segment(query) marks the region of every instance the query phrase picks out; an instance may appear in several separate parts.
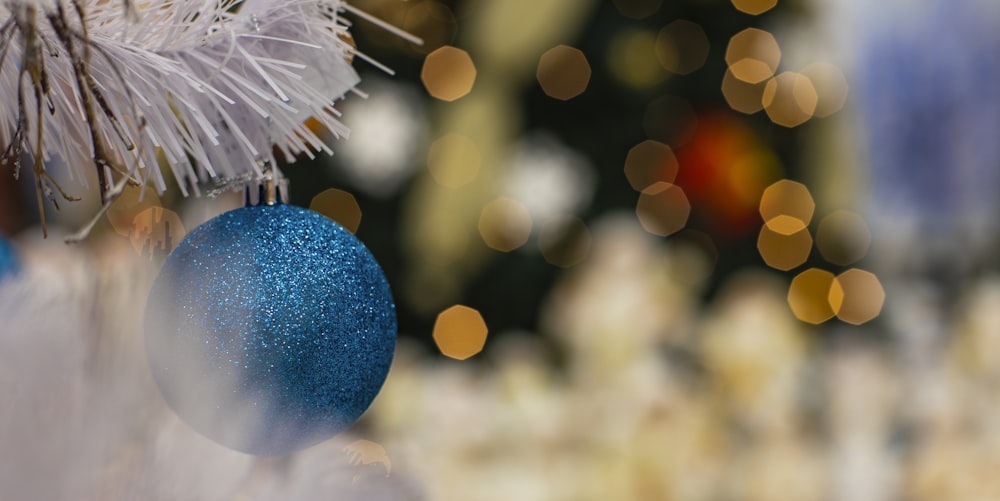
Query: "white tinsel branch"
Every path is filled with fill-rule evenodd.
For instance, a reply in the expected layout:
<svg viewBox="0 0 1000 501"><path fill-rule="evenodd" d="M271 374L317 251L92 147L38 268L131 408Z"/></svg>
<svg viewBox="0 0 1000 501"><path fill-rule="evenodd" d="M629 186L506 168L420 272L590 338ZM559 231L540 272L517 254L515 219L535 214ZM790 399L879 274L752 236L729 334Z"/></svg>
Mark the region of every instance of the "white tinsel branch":
<svg viewBox="0 0 1000 501"><path fill-rule="evenodd" d="M304 123L312 116L337 138L348 133L332 104L360 82L349 61L357 55L340 14L346 9L368 18L339 0L0 0L0 142L7 146L5 160L19 169L21 156L31 158L36 173L39 205L44 195L56 203L55 189L69 198L46 169L65 168L69 178L86 187L85 169L97 169L102 201L107 205L124 182L148 183L161 192L167 187L158 162L168 165L184 194L199 192L199 184L211 180L218 184L246 182L262 177L261 165L274 164L272 144L289 163L298 155L330 150Z"/></svg>

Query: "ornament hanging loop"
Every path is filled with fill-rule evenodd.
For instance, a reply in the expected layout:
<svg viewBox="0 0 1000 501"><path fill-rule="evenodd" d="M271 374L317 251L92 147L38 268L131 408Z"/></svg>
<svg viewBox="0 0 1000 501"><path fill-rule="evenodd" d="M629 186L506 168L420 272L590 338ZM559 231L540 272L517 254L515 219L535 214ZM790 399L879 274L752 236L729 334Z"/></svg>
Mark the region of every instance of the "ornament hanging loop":
<svg viewBox="0 0 1000 501"><path fill-rule="evenodd" d="M261 177L248 183L245 189L245 205L249 206L282 204L288 197L288 181L269 159L258 160L262 174Z"/></svg>

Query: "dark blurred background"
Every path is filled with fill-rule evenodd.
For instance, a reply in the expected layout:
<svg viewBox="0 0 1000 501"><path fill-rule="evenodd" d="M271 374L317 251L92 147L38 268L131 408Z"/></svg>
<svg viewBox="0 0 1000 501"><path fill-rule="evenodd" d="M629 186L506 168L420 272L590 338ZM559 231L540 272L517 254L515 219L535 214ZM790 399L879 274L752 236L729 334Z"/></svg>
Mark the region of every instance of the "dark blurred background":
<svg viewBox="0 0 1000 501"><path fill-rule="evenodd" d="M540 13L510 5L509 25L490 27L491 34L477 33L492 9L481 2L367 1L359 6L425 39L421 48L389 36L377 27L359 20L352 31L359 49L397 72L391 79L359 60L358 64L372 106L388 92L409 99L397 112L411 114L421 131L406 131L429 143L452 129L447 117L469 100L496 100L514 116L482 116L479 126L508 143L499 148L492 170L504 170L519 140L541 133L585 161L579 172L560 170L553 189L582 190L585 201L570 209L585 225L612 211L635 211L642 186L632 187L624 169L630 149L650 139L669 147L681 160L675 184L685 190L692 206L689 218L667 236L695 244L715 266L698 293L702 301L710 301L733 272L763 265L756 243L762 222L755 202L732 201L733 188L715 177L742 176L745 191L757 197L768 184L783 178L805 181L803 139L827 120L816 116L793 128L774 123L759 105L752 115L733 110L720 87L729 67L725 55L732 36L747 29L816 24L816 13L807 2L784 2L768 10L766 2L748 2L740 7L760 15L742 12L727 2L692 1L680 2L632 1L567 3L572 15ZM432 277L415 277L406 270L421 263L403 241L420 208L414 191L426 191L427 144L409 148L390 189L370 188L371 182L353 182L364 175L363 168L349 165L355 157L366 155L347 140L342 146L353 151L318 160L317 165L295 165L284 169L291 181L293 202L304 205L329 186L353 193L364 217L357 233L379 258L401 296L399 307L401 332L428 342L437 311L457 302L479 309L492 332L535 330L544 297L564 268L548 263L536 245L538 222L531 241L508 252L470 250L472 264L451 269L460 271L448 286ZM451 102L433 98L421 78L426 56L445 45L467 50L478 71L472 89ZM579 49L591 69L581 92L565 99L551 97L539 82L537 68L541 55L559 44ZM504 186L488 188L453 209L478 217L483 205L503 193ZM714 156L713 148L728 141L747 141L746 149L769 159L757 165L739 165L740 145ZM345 105L345 121L350 127L367 119L355 95ZM365 141L371 148L393 148L397 132L386 131L386 143ZM538 33L519 34L520 24L542 23ZM671 181L668 175L653 173L641 182ZM824 263L815 251L801 266ZM750 43L743 56L769 50ZM422 297L419 305L409 300L411 287ZM474 233L468 246L481 247L485 245ZM572 66L555 70L572 80ZM495 53L505 60L493 66L488 58ZM821 62L837 58L833 50ZM407 127L383 122L383 128ZM765 85L758 83L758 101ZM450 273L443 265L435 273ZM452 78L445 68L443 79Z"/></svg>

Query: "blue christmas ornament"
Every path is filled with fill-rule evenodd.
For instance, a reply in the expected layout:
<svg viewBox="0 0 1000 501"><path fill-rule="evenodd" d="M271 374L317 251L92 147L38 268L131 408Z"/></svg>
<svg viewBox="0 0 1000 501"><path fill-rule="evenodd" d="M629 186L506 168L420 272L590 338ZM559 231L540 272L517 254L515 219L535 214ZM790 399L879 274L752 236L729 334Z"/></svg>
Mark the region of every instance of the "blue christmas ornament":
<svg viewBox="0 0 1000 501"><path fill-rule="evenodd" d="M19 262L16 251L7 239L0 237L0 280L3 280L15 274L19 268Z"/></svg>
<svg viewBox="0 0 1000 501"><path fill-rule="evenodd" d="M152 373L166 400L182 419L207 437L236 450L263 455L282 455L320 442L350 427L374 400L387 375L395 347L397 326L393 298L382 270L368 249L347 230L324 216L308 210L278 203L274 205L248 206L222 214L192 231L167 258L151 290L145 320L147 354Z"/></svg>

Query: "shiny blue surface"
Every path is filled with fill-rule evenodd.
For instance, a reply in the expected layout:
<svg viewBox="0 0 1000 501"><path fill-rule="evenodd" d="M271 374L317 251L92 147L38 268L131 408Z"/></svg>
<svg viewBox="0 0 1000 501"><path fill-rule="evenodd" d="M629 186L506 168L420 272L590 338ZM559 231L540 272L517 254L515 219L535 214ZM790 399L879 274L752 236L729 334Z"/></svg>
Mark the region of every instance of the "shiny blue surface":
<svg viewBox="0 0 1000 501"><path fill-rule="evenodd" d="M19 262L17 256L16 251L6 238L0 237L0 281L15 274L19 268Z"/></svg>
<svg viewBox="0 0 1000 501"><path fill-rule="evenodd" d="M280 205L243 207L220 215L192 231L167 259L153 285L146 311L146 347L152 373L167 402L187 423L206 436L226 446L252 454L271 455L286 454L329 438L352 425L374 400L387 375L394 352L397 328L394 303L385 275L367 248L345 229L322 215L295 206Z"/></svg>

